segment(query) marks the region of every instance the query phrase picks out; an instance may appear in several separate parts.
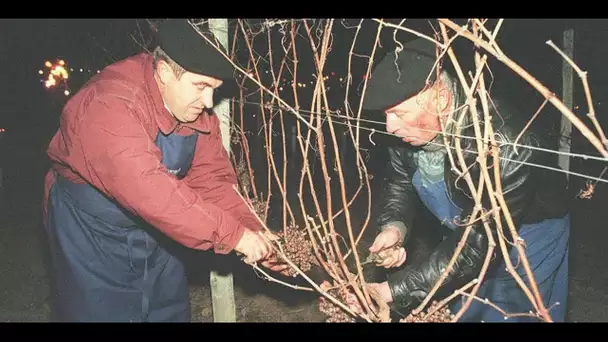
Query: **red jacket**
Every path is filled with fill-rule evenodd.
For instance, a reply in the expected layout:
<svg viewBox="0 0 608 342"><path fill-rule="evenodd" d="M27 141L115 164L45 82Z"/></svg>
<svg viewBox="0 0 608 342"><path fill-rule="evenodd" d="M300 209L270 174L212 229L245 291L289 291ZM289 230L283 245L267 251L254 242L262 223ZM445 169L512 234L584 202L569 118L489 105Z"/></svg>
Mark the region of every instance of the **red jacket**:
<svg viewBox="0 0 608 342"><path fill-rule="evenodd" d="M218 116L204 114L193 124L179 124L166 109L153 76L152 55L142 53L111 65L95 77L68 101L62 112L59 130L53 138L47 151L52 163L52 169L74 182L88 182L175 240L188 247L201 250L213 249L216 253L227 254L236 246L245 228L256 230L262 229L259 222L233 188L237 180L228 155L222 144ZM191 169L185 178L181 180L170 174L161 162L161 153L153 142L159 130L166 134L175 130L178 134L191 134L193 129L201 131ZM49 170L46 179L44 199L44 214L49 191L55 178Z"/></svg>

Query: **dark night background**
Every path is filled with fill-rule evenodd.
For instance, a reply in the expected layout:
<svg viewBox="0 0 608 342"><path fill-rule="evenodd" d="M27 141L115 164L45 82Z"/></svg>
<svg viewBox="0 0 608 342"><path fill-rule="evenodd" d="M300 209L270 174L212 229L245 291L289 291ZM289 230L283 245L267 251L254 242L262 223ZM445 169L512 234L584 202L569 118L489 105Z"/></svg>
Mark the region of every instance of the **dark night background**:
<svg viewBox="0 0 608 342"><path fill-rule="evenodd" d="M70 73L68 84L72 93L98 70L111 63L141 51L142 47L134 41L149 43L150 32L146 20L90 19L55 20L47 19L1 19L0 24L0 51L4 80L0 84L0 128L7 130L0 134L0 163L3 179L0 195L0 272L5 280L0 282L0 321L45 320L46 272L40 260L44 260L45 243L40 222L43 177L48 167L45 150L58 125L60 110L66 99L62 90L46 90L37 71L43 69L45 61L65 60L75 71ZM602 126L608 128L605 109L608 104L608 71L605 67L606 45L608 34L608 20L525 20L507 19L503 24L498 41L503 51L561 98L562 94L562 58L544 42L551 40L559 47L563 46L563 31L567 28L574 28L575 62L587 72L596 112ZM606 210L606 184L598 182L593 199L573 201L573 224L571 232L569 320L574 321L608 321L608 278L603 270L608 268L608 260L602 252L608 234L603 224L608 218ZM497 91L503 91L518 99L526 116L530 117L544 101L535 90L490 56ZM337 20L331 59L326 69L344 77L347 71L347 56L354 30L343 28ZM393 142L391 138L376 134L376 146L367 146L374 179L381 178L385 145ZM535 125L553 135L559 127L560 114L548 103ZM605 166L605 162L570 158L571 171L597 177ZM580 79L574 74L574 110L590 129L594 130L585 115L587 108ZM358 53L370 53L364 49L372 46L378 24L368 20L360 35L361 47L357 46ZM598 155L597 151L583 139L577 129L573 127L572 152ZM366 66L360 57L353 64L352 105L358 105L356 91ZM307 44L304 40L298 48L302 53L299 74L309 75L315 71L305 56ZM391 28L385 28L379 55L393 48ZM585 184L586 179L570 175L573 197ZM425 20L407 20L406 25L413 28L428 28ZM344 95L329 98L336 108L343 107ZM239 46L241 62L247 59L245 46ZM259 102L259 95L250 97L249 101ZM356 25L359 20L349 19L349 24ZM258 53L268 48L261 43ZM280 44L280 37L274 39L273 44ZM249 113L258 113L257 108L251 108ZM373 127L380 131L385 127L381 125ZM257 178L266 178L263 170Z"/></svg>

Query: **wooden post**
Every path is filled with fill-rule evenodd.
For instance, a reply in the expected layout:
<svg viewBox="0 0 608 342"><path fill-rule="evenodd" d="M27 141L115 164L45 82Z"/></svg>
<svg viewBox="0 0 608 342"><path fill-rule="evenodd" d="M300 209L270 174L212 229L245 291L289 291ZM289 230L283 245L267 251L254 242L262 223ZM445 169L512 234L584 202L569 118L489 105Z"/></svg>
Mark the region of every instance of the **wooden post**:
<svg viewBox="0 0 608 342"><path fill-rule="evenodd" d="M573 107L573 69L568 62L564 58L562 67L563 73L563 86L562 91L563 102L571 111ZM559 139L559 152L570 152L571 148L571 140L572 124L566 117L562 115ZM574 33L573 29L566 29L563 34L563 51L569 58L573 59L574 51ZM570 168L570 156L560 154L558 158L559 166L568 172ZM565 174L568 178L569 174Z"/></svg>
<svg viewBox="0 0 608 342"><path fill-rule="evenodd" d="M236 309L232 273L221 274L217 271L212 269L210 273L210 284L214 322L236 322ZM213 107L220 120L220 124L224 148L230 153L230 110L229 100L225 99ZM210 29L215 35L223 46L229 53L228 34L228 19L209 19L209 25Z"/></svg>

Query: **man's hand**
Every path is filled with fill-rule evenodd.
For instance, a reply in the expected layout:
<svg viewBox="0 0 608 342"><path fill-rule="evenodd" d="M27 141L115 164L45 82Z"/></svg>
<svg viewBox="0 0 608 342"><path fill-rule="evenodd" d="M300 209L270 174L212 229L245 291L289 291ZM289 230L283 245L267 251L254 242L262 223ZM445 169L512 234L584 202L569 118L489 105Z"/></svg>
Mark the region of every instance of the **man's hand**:
<svg viewBox="0 0 608 342"><path fill-rule="evenodd" d="M392 302L393 301L392 294L387 281L380 283L368 283L367 285L372 288L377 292L378 292L383 301L388 304Z"/></svg>
<svg viewBox="0 0 608 342"><path fill-rule="evenodd" d="M391 226L383 230L376 238L373 244L369 249L370 252L378 254L382 261L378 265L386 268L397 267L401 266L406 261L406 253L404 247L396 248L402 241L401 233L399 229Z"/></svg>
<svg viewBox="0 0 608 342"><path fill-rule="evenodd" d="M267 259L262 262L262 265L272 271L281 273L281 274L285 276L289 276L288 269L289 271L290 266L286 263L279 261L276 254L274 254L269 258Z"/></svg>
<svg viewBox="0 0 608 342"><path fill-rule="evenodd" d="M380 300L384 301L387 305L388 304L393 301L392 294L389 287L387 282L380 283L368 283L367 286L377 292L380 296ZM350 293L346 298L345 303L351 311L357 314L365 313L358 299L354 293Z"/></svg>
<svg viewBox="0 0 608 342"><path fill-rule="evenodd" d="M260 260L268 258L272 255L273 251L272 247L269 242L261 233L252 231L248 229L245 229L243 234L236 247L235 248L236 251L246 256L245 263L254 263Z"/></svg>
<svg viewBox="0 0 608 342"><path fill-rule="evenodd" d="M265 267L272 271L281 273L283 275L288 276L288 269L291 267L287 263L279 261L276 252L269 257L260 264ZM265 232L264 234L269 240L274 241L279 239L278 236L270 232Z"/></svg>

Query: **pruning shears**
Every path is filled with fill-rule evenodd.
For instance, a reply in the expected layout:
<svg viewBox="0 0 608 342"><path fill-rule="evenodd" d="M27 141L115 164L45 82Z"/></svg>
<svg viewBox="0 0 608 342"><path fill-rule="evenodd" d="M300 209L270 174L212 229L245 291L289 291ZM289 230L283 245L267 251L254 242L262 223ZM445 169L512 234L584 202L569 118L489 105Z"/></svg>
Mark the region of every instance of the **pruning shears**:
<svg viewBox="0 0 608 342"><path fill-rule="evenodd" d="M397 245L384 249L379 252L371 252L366 259L366 260L361 263L361 266L373 263L379 264L382 263L385 258L380 255L382 252L390 250L395 250L399 248L399 247L400 246Z"/></svg>

